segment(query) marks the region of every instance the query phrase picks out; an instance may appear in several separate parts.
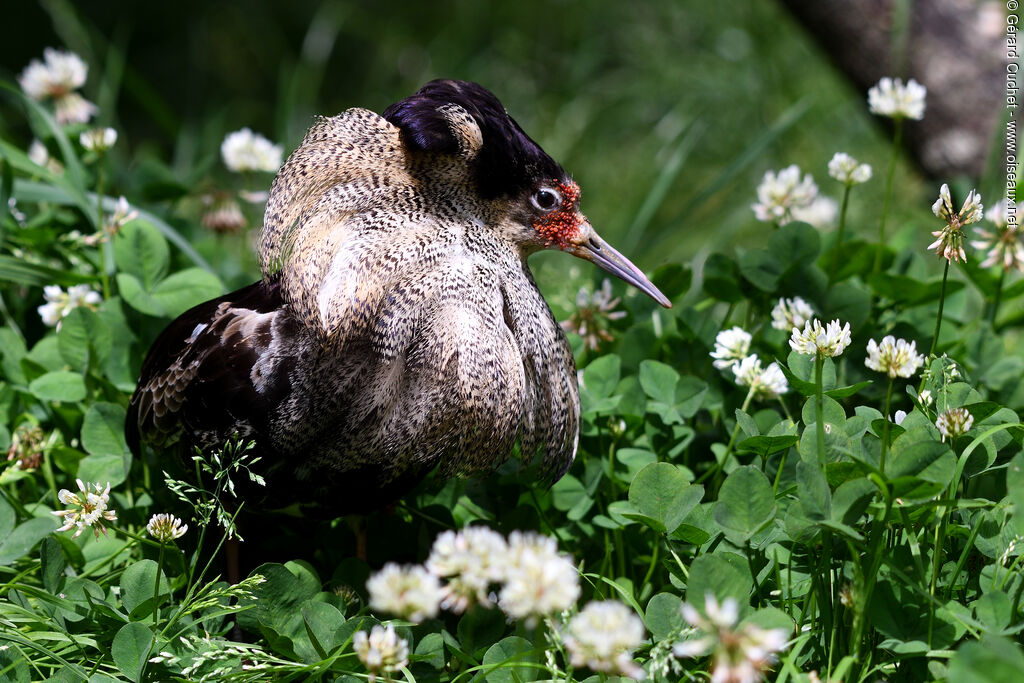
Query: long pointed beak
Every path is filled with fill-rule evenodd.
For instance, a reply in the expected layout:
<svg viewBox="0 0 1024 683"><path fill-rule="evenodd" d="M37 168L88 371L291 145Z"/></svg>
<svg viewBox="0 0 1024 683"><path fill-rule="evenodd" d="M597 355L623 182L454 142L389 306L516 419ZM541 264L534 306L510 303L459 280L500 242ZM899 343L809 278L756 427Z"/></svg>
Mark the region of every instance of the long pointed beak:
<svg viewBox="0 0 1024 683"><path fill-rule="evenodd" d="M646 276L641 270L599 236L587 220L579 225L578 237L569 240L565 250L578 257L591 262L642 291L665 308L671 308L672 304L665 296Z"/></svg>

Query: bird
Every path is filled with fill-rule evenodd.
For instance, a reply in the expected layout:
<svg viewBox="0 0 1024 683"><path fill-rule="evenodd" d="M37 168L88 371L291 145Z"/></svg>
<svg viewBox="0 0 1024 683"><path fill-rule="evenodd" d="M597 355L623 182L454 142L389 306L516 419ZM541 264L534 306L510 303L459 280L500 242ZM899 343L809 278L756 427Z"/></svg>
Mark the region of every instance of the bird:
<svg viewBox="0 0 1024 683"><path fill-rule="evenodd" d="M129 405L125 430L130 449L138 455L144 441L156 449L209 454L234 438L250 443L266 484L255 503L268 509L296 505L320 509L337 516L371 511L401 498L433 471L444 478L492 471L517 451L524 462L539 461L541 476L553 482L566 472L576 456L580 408L576 366L570 344L541 294L527 264L528 255L553 248L591 262L638 288L664 307L672 305L643 272L601 238L580 209L581 189L568 173L523 131L494 94L474 82L436 79L379 114L358 107L316 121L276 175L270 190L258 247L262 277L253 284L191 308L168 325L151 346Z"/></svg>

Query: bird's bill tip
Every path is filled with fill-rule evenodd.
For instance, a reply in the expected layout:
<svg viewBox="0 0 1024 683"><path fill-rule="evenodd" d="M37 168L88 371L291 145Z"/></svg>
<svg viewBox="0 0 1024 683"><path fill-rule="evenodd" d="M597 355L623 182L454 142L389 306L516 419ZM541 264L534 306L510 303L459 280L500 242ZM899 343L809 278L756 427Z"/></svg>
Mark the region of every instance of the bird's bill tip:
<svg viewBox="0 0 1024 683"><path fill-rule="evenodd" d="M647 277L643 272L624 256L608 244L587 222L579 232L579 238L570 242L566 250L578 257L591 262L640 290L649 296L664 308L672 308L671 302Z"/></svg>

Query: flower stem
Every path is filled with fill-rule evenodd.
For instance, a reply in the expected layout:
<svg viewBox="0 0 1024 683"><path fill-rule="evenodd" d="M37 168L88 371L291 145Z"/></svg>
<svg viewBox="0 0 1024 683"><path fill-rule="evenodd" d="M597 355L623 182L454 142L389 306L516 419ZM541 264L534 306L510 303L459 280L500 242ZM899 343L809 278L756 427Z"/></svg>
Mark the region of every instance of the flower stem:
<svg viewBox="0 0 1024 683"><path fill-rule="evenodd" d="M730 456L740 428L739 421L737 420L722 458L710 469L698 478L695 483L699 483L706 479L712 475L716 475L720 474ZM740 409L744 412L747 410L755 392L756 386L752 384ZM720 486L720 482L716 481L716 490Z"/></svg>
<svg viewBox="0 0 1024 683"><path fill-rule="evenodd" d="M935 329L931 348L929 353L929 357L934 356L937 346L943 315L944 303L950 262L947 258L941 286L939 305Z"/></svg>
<svg viewBox="0 0 1024 683"><path fill-rule="evenodd" d="M998 310L1001 302L1003 288L1007 269L1004 267L1000 269L1000 275L997 284L990 312L989 313L989 320L990 326L994 328Z"/></svg>
<svg viewBox="0 0 1024 683"><path fill-rule="evenodd" d="M826 463L825 438L825 426L823 420L823 372L824 356L819 351L815 358L815 409L816 425L817 445L819 464L824 474Z"/></svg>
<svg viewBox="0 0 1024 683"><path fill-rule="evenodd" d="M104 300L111 298L111 289L107 263L112 262L113 258L111 250L112 246L109 242L110 237L106 234L104 226L103 198L104 180L102 166L99 162L96 167L97 177L96 193L97 213L96 229L100 236L100 274Z"/></svg>
<svg viewBox="0 0 1024 683"><path fill-rule="evenodd" d="M156 576L154 584L154 625L159 623L159 594L160 580L164 557L165 544L161 541L159 551Z"/></svg>
<svg viewBox="0 0 1024 683"><path fill-rule="evenodd" d="M890 415L892 391L893 391L894 379L890 376L887 391L883 416L884 421L880 455L879 468L884 475L889 438L890 422L889 415Z"/></svg>
<svg viewBox="0 0 1024 683"><path fill-rule="evenodd" d="M842 199L839 218L839 224L837 232L836 241L833 250L832 266L828 276L829 284L832 284L839 269L839 256L843 239L846 222L846 217L849 197L852 185L846 183Z"/></svg>
<svg viewBox="0 0 1024 683"><path fill-rule="evenodd" d="M885 228L891 200L893 180L902 137L902 125L903 121L901 117L897 117L894 121L894 135L892 151L888 168L886 180L882 215L879 227L878 244L872 272L880 273L885 244Z"/></svg>

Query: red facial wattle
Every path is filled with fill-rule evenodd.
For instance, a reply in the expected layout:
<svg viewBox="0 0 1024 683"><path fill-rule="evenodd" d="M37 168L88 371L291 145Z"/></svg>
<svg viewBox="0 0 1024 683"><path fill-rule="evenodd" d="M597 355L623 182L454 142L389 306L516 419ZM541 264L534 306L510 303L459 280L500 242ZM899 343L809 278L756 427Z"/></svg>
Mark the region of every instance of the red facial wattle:
<svg viewBox="0 0 1024 683"><path fill-rule="evenodd" d="M545 246L557 245L560 249L565 250L570 247L574 239L578 237L580 227L586 219L578 210L578 204L580 196L580 187L574 182L564 183L559 182L552 186L561 193L563 199L560 208L547 215L542 219L533 223L534 228L545 239Z"/></svg>

